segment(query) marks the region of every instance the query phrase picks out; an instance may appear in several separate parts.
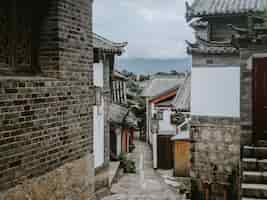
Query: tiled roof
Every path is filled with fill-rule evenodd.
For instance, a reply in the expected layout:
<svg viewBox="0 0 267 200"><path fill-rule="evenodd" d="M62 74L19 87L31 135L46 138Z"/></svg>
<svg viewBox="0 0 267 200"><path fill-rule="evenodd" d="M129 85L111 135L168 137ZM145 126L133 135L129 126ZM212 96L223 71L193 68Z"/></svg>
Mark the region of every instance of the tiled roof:
<svg viewBox="0 0 267 200"><path fill-rule="evenodd" d="M177 85L182 83L184 79L177 76L158 76L158 77L151 78L150 83L149 82L142 92L141 96L146 97L154 97L167 91L175 87L177 87Z"/></svg>
<svg viewBox="0 0 267 200"><path fill-rule="evenodd" d="M124 52L124 48L127 46L127 42L119 43L113 42L95 33L93 33L93 47L97 49L102 49L100 50L108 51L120 54Z"/></svg>
<svg viewBox="0 0 267 200"><path fill-rule="evenodd" d="M261 12L265 9L267 4L266 0L195 0L191 6L190 7L187 3L187 16L188 20L192 19L194 17L199 17L213 15L230 14L243 14L250 13Z"/></svg>
<svg viewBox="0 0 267 200"><path fill-rule="evenodd" d="M120 124L125 123L129 126L132 127L136 127L137 125L137 119L135 115L127 108L114 103L112 104L111 104L109 112L109 121L112 123Z"/></svg>
<svg viewBox="0 0 267 200"><path fill-rule="evenodd" d="M172 104L177 110L186 111L190 111L191 93L191 75L187 75L186 80L185 78L184 82L177 92L176 96L173 101Z"/></svg>
<svg viewBox="0 0 267 200"><path fill-rule="evenodd" d="M116 79L128 80L128 78L118 71L116 69L113 73L113 78Z"/></svg>
<svg viewBox="0 0 267 200"><path fill-rule="evenodd" d="M137 127L137 119L135 115L134 116L133 112L129 112L128 117L127 115L126 121L127 125L134 128L135 127Z"/></svg>
<svg viewBox="0 0 267 200"><path fill-rule="evenodd" d="M192 21L190 24L191 27L193 27L197 28L195 27L203 28L201 27L206 28L208 25L208 21L204 21L200 19L199 19Z"/></svg>
<svg viewBox="0 0 267 200"><path fill-rule="evenodd" d="M198 37L196 43L191 43L187 41L188 46L187 50L189 54L195 53L206 54L238 54L238 50L234 47L232 45L230 42L213 42L205 41L205 40Z"/></svg>
<svg viewBox="0 0 267 200"><path fill-rule="evenodd" d="M111 104L109 112L109 120L112 122L120 124L122 123L128 112L128 109L125 107L121 106L117 104Z"/></svg>

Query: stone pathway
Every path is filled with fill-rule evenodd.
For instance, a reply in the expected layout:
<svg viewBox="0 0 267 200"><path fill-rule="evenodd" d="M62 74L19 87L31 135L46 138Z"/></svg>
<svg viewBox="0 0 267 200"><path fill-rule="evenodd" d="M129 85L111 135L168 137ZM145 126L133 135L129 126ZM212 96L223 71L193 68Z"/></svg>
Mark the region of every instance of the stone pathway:
<svg viewBox="0 0 267 200"><path fill-rule="evenodd" d="M127 174L120 179L118 183L114 184L111 189L112 194L114 195L106 197L102 200L181 200L185 199L180 196L168 186L158 174L153 170L152 165L152 154L149 146L143 142L135 141L136 147L135 152L130 155L130 159L135 160L137 169L137 174Z"/></svg>

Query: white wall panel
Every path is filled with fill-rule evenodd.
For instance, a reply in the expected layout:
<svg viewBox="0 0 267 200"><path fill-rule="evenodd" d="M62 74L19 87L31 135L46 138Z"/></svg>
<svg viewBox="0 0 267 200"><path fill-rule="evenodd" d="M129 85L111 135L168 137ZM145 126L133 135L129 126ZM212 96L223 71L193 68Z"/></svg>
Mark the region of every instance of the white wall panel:
<svg viewBox="0 0 267 200"><path fill-rule="evenodd" d="M99 167L104 164L104 106L103 104L100 106L94 106L94 148L95 164L95 168L98 167ZM103 103L103 98L102 101Z"/></svg>
<svg viewBox="0 0 267 200"><path fill-rule="evenodd" d="M238 117L240 117L240 67L234 67L199 67L192 69L192 84L191 111L193 115L208 116Z"/></svg>
<svg viewBox="0 0 267 200"><path fill-rule="evenodd" d="M93 66L94 70L93 68L94 78L94 85L99 87L103 87L104 83L104 78L103 63L101 62L99 63L95 63Z"/></svg>
<svg viewBox="0 0 267 200"><path fill-rule="evenodd" d="M102 96L102 104L99 106L94 106L94 111L93 109L94 115L94 121L93 119L94 125L93 129L94 131L94 150L95 164L95 168L98 167L102 166L104 163L104 104L104 100ZM101 63L96 63L98 64L94 64L94 72L93 70L94 76L94 85L98 87L103 87L104 83L104 75L103 64Z"/></svg>

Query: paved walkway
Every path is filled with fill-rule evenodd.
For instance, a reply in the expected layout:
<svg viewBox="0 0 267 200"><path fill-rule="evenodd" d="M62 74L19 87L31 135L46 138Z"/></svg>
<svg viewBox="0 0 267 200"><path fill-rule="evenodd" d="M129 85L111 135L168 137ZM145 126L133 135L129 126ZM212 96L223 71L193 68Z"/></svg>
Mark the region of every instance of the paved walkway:
<svg viewBox="0 0 267 200"><path fill-rule="evenodd" d="M120 179L118 183L112 186L111 191L114 195L106 197L102 200L184 200L177 193L170 189L168 185L164 183L161 177L153 170L152 165L152 154L150 149L148 145L142 142L136 141L135 140L136 148L135 152L130 155L130 159L135 160L137 169L137 174L127 174Z"/></svg>

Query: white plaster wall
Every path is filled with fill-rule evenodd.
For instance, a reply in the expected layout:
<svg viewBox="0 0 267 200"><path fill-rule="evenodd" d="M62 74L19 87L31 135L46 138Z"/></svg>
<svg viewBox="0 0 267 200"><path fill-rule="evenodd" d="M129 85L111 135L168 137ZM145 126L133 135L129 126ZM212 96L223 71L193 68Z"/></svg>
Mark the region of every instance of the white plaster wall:
<svg viewBox="0 0 267 200"><path fill-rule="evenodd" d="M99 87L103 87L104 83L104 74L103 63L101 62L99 63L95 63L93 66L94 81L94 85Z"/></svg>
<svg viewBox="0 0 267 200"><path fill-rule="evenodd" d="M94 125L94 155L95 161L94 159L95 168L100 166L104 164L104 114L105 116L104 109L104 100L102 96L102 104L99 106L94 106L93 110L94 114L94 121L93 119ZM104 64L100 63L98 64L94 64L94 85L99 87L103 87L104 79L103 65Z"/></svg>
<svg viewBox="0 0 267 200"><path fill-rule="evenodd" d="M163 120L159 120L159 130L160 134L164 133L168 134L168 132L173 132L175 135L176 128L175 126L171 124L171 116L172 112L170 108L165 108L167 109L163 110Z"/></svg>
<svg viewBox="0 0 267 200"><path fill-rule="evenodd" d="M117 144L117 148L116 146L117 150L117 156L119 156L121 154L122 150L122 143L121 145L122 141L121 139L122 135L121 137L122 130L119 128L117 128L116 131L116 136L117 140L116 138Z"/></svg>
<svg viewBox="0 0 267 200"><path fill-rule="evenodd" d="M192 115L209 116L237 117L240 117L240 67L199 67L192 69L192 85L191 108Z"/></svg>

